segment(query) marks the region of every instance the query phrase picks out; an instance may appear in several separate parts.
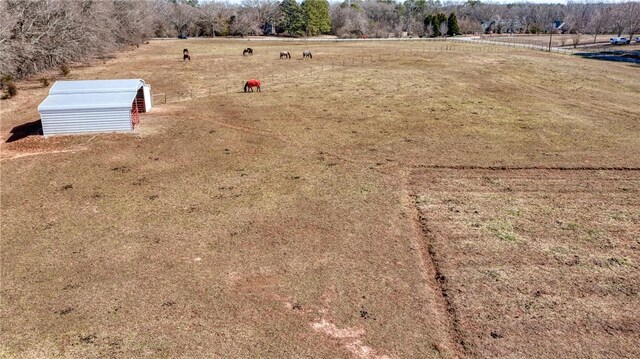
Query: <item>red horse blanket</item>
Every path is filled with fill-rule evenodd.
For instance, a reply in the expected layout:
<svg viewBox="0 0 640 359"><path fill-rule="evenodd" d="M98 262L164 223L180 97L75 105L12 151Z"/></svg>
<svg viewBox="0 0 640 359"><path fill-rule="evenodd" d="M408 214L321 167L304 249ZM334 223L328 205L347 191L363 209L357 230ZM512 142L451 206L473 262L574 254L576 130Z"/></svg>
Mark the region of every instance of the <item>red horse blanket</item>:
<svg viewBox="0 0 640 359"><path fill-rule="evenodd" d="M252 91L255 86L259 92L260 90L261 83L259 80L251 79L246 82L244 90L245 90L246 93L249 89L250 90Z"/></svg>

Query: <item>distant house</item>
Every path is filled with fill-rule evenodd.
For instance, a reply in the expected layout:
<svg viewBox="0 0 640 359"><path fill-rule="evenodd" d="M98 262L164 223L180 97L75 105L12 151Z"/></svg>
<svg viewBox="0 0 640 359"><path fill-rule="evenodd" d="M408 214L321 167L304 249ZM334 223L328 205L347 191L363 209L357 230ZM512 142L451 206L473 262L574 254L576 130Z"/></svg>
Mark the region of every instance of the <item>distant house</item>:
<svg viewBox="0 0 640 359"><path fill-rule="evenodd" d="M558 20L556 20L552 22L551 27L554 31L562 33L564 33L566 25L564 21Z"/></svg>
<svg viewBox="0 0 640 359"><path fill-rule="evenodd" d="M277 34L276 32L276 28L275 24L267 22L263 26L263 35L273 35Z"/></svg>
<svg viewBox="0 0 640 359"><path fill-rule="evenodd" d="M524 27L521 21L520 20L516 20L512 22L511 29L512 29L511 32L516 33L523 33L524 31Z"/></svg>
<svg viewBox="0 0 640 359"><path fill-rule="evenodd" d="M481 21L481 26L484 33L488 33L493 32L494 28L494 20L484 20L486 21Z"/></svg>

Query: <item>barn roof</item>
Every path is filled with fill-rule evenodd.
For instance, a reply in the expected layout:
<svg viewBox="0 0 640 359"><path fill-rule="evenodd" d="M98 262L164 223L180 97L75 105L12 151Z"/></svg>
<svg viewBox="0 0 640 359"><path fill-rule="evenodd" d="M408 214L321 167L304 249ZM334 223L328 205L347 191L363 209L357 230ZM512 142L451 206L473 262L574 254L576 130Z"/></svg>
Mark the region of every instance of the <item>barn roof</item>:
<svg viewBox="0 0 640 359"><path fill-rule="evenodd" d="M144 86L144 81L140 79L123 79L121 80L93 80L71 81L58 81L53 85L49 91L49 95L38 107L38 111L73 110L87 109L124 108L130 108L138 90Z"/></svg>
<svg viewBox="0 0 640 359"><path fill-rule="evenodd" d="M144 85L144 81L140 79L119 79L115 80L90 80L68 81L58 81L53 85L49 91L50 94L60 94L83 93L95 93L118 92L123 92L136 91Z"/></svg>

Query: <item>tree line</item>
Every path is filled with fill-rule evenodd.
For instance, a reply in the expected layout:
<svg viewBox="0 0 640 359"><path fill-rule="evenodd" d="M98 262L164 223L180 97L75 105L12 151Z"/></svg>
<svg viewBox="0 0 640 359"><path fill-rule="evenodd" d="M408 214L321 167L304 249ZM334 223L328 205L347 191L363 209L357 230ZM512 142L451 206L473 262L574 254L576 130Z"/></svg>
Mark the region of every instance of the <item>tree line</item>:
<svg viewBox="0 0 640 359"><path fill-rule="evenodd" d="M570 2L566 5L521 3L511 4L484 3L479 0L471 0L461 3L442 3L432 0L345 0L340 3L330 3L326 0L244 0L239 4L199 0L0 0L0 75L19 78L68 63L92 57L104 57L119 47L140 43L151 37L175 37L179 35L198 37L264 35L297 36L311 36L331 34L343 37L438 36L474 33L543 33L559 30L551 25L555 21L564 22L561 31L579 35L608 33L633 35L640 32L640 2L612 3Z"/></svg>

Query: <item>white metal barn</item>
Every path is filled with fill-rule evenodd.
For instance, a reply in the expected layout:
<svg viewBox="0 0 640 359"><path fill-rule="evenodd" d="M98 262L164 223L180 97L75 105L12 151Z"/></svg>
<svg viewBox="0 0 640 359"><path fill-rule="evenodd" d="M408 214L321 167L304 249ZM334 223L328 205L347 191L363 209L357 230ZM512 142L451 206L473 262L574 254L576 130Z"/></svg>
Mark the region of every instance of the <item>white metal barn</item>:
<svg viewBox="0 0 640 359"><path fill-rule="evenodd" d="M51 87L48 97L38 106L44 135L71 134L94 132L130 132L139 121L139 113L151 110L151 91L150 86L140 79L123 79L119 80L58 81Z"/></svg>

